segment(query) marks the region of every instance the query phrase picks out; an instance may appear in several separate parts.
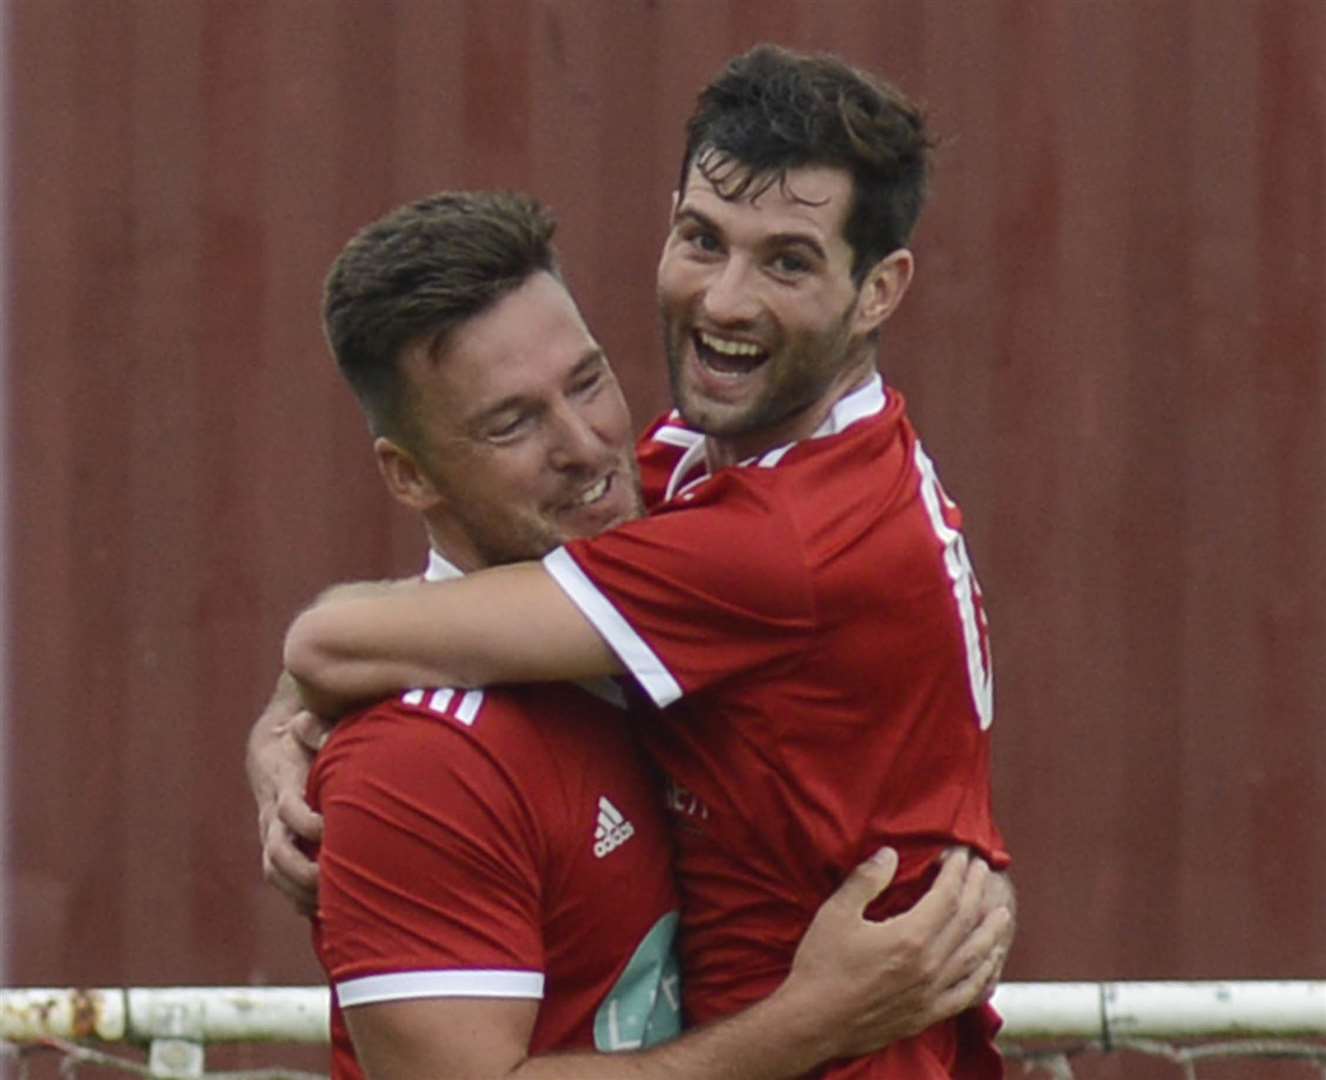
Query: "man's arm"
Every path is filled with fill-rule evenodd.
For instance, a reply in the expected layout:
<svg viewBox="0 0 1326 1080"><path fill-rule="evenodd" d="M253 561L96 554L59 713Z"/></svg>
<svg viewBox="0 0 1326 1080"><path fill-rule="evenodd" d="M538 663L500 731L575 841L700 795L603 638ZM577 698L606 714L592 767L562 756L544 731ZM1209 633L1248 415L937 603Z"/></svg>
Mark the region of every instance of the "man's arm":
<svg viewBox="0 0 1326 1080"><path fill-rule="evenodd" d="M908 913L877 923L864 919L864 909L890 883L897 864L894 853L884 852L857 868L820 909L802 941L787 980L770 997L731 1018L685 1034L671 1042L645 1050L611 1054L584 1052L526 1056L539 1003L525 1000L432 998L349 1007L344 1012L361 1062L370 1080L616 1080L789 1080L830 1059L861 1055L913 1034L988 997L1011 935L1011 915L1005 907L986 903L992 877L982 862L960 851L948 859L930 890Z"/></svg>
<svg viewBox="0 0 1326 1080"><path fill-rule="evenodd" d="M472 687L496 683L550 681L618 674L624 670L613 651L540 563L506 565L442 582L396 583L323 598L297 618L286 636L285 667L296 678L308 706L322 715L337 715L354 702L373 699L415 686Z"/></svg>
<svg viewBox="0 0 1326 1080"><path fill-rule="evenodd" d="M303 916L316 911L318 867L299 847L301 840L312 847L322 840L323 818L309 807L305 799L305 787L314 754L329 732L330 724L305 708L299 685L288 671L282 671L270 701L252 727L246 745L246 773L257 807L264 880L286 896ZM423 580L417 576L399 581L336 583L324 589L314 604L343 602L351 597L383 595L395 586Z"/></svg>
<svg viewBox="0 0 1326 1080"><path fill-rule="evenodd" d="M312 914L316 905L317 865L298 848L299 839L315 844L322 838L322 818L304 802L304 789L313 753L299 736L299 727L315 719L303 711L295 681L283 672L272 698L251 729L246 749L246 772L258 809L258 823L264 878L290 899L300 914Z"/></svg>

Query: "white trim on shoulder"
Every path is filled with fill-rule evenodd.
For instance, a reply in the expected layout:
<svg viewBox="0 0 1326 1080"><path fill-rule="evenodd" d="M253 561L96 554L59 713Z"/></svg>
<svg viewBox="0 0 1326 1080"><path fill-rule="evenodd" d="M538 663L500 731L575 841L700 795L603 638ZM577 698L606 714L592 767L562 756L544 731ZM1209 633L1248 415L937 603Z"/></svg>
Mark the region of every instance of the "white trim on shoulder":
<svg viewBox="0 0 1326 1080"><path fill-rule="evenodd" d="M887 393L881 376L876 372L861 386L836 402L820 426L809 438L816 439L840 434L856 423L882 412L887 404ZM710 477L707 466L693 476L697 466L703 463L707 453L705 436L693 429L665 427L655 432L654 439L684 449L684 453L673 469L665 494L665 500L671 500ZM740 462L739 466L772 468L777 466L786 454L799 443L795 441L769 449L762 454Z"/></svg>
<svg viewBox="0 0 1326 1080"><path fill-rule="evenodd" d="M653 441L685 449L704 440L704 433L691 429L669 424L665 424L657 429L651 437Z"/></svg>
<svg viewBox="0 0 1326 1080"><path fill-rule="evenodd" d="M681 687L657 655L578 565L563 546L546 555L542 563L556 582L601 635L650 697L660 708L672 703L682 696Z"/></svg>
<svg viewBox="0 0 1326 1080"><path fill-rule="evenodd" d="M468 726L472 726L484 701L485 693L483 689L471 689L464 693L454 713L456 719Z"/></svg>
<svg viewBox="0 0 1326 1080"><path fill-rule="evenodd" d="M876 373L860 387L837 402L816 431L809 437L815 439L839 435L858 422L876 415L883 411L887 403L887 394L880 375ZM776 467L785 455L798 444L793 442L772 449L757 458L745 463L767 468Z"/></svg>
<svg viewBox="0 0 1326 1080"><path fill-rule="evenodd" d="M839 434L857 422L882 412L887 403L887 395L880 375L876 372L862 386L838 401L812 437L817 438Z"/></svg>
<svg viewBox="0 0 1326 1080"><path fill-rule="evenodd" d="M470 997L542 999L544 989L544 976L542 972L474 969L470 970L432 970L401 972L348 979L335 984L336 999L343 1008L388 1001L436 997Z"/></svg>
<svg viewBox="0 0 1326 1080"><path fill-rule="evenodd" d="M454 579L464 576L462 571L435 549L429 548L428 559L424 574L425 580L432 582Z"/></svg>
<svg viewBox="0 0 1326 1080"><path fill-rule="evenodd" d="M672 500L685 491L709 478L710 474L706 459L706 443L703 436L687 445L683 454L674 467L665 491L665 501ZM695 469L698 465L703 467L689 482L682 483Z"/></svg>

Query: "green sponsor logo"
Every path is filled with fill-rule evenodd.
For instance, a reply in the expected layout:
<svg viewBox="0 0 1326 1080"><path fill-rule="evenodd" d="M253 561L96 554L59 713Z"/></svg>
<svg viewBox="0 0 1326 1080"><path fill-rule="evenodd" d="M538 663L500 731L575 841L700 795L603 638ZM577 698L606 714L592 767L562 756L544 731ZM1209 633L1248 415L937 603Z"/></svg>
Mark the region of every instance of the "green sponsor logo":
<svg viewBox="0 0 1326 1080"><path fill-rule="evenodd" d="M675 910L662 917L642 940L614 987L598 1009L595 1020L595 1047L606 1052L636 1049L660 1043L676 1036L681 1031L680 986L680 971L674 947L679 916Z"/></svg>

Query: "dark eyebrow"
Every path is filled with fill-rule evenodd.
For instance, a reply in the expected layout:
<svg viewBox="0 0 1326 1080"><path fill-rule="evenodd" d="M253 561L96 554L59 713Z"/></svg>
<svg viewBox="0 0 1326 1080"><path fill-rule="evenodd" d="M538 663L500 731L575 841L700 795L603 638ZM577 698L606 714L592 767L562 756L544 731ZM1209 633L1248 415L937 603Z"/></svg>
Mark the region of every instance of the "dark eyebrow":
<svg viewBox="0 0 1326 1080"><path fill-rule="evenodd" d="M764 238L763 246L767 248L775 248L791 246L802 246L808 249L822 261L828 261L828 255L820 241L814 235L800 232L783 232ZM683 204L675 213L675 223L685 219L689 219L712 232L722 235L723 230L710 218L699 210Z"/></svg>
<svg viewBox="0 0 1326 1080"><path fill-rule="evenodd" d="M807 248L822 261L827 261L828 257L827 253L817 238L808 234L795 232L774 234L766 239L766 246L773 248L799 246Z"/></svg>
<svg viewBox="0 0 1326 1080"><path fill-rule="evenodd" d="M674 216L674 223L686 219L690 219L703 227L715 232L721 232L719 226L711 219L700 211L684 204L679 206Z"/></svg>

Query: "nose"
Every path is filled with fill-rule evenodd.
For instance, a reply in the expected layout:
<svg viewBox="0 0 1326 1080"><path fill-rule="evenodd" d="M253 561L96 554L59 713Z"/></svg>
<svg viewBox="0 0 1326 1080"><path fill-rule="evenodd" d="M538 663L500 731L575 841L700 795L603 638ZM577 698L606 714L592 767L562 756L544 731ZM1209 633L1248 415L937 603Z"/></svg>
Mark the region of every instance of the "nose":
<svg viewBox="0 0 1326 1080"><path fill-rule="evenodd" d="M731 256L715 268L705 287L701 300L702 311L707 318L718 325L730 325L752 321L758 313L758 303L750 276L750 269L746 260L738 256Z"/></svg>
<svg viewBox="0 0 1326 1080"><path fill-rule="evenodd" d="M607 445L594 424L591 416L574 402L562 400L554 411L551 424L552 436L549 451L549 460L558 470L593 470L602 466L607 456Z"/></svg>

